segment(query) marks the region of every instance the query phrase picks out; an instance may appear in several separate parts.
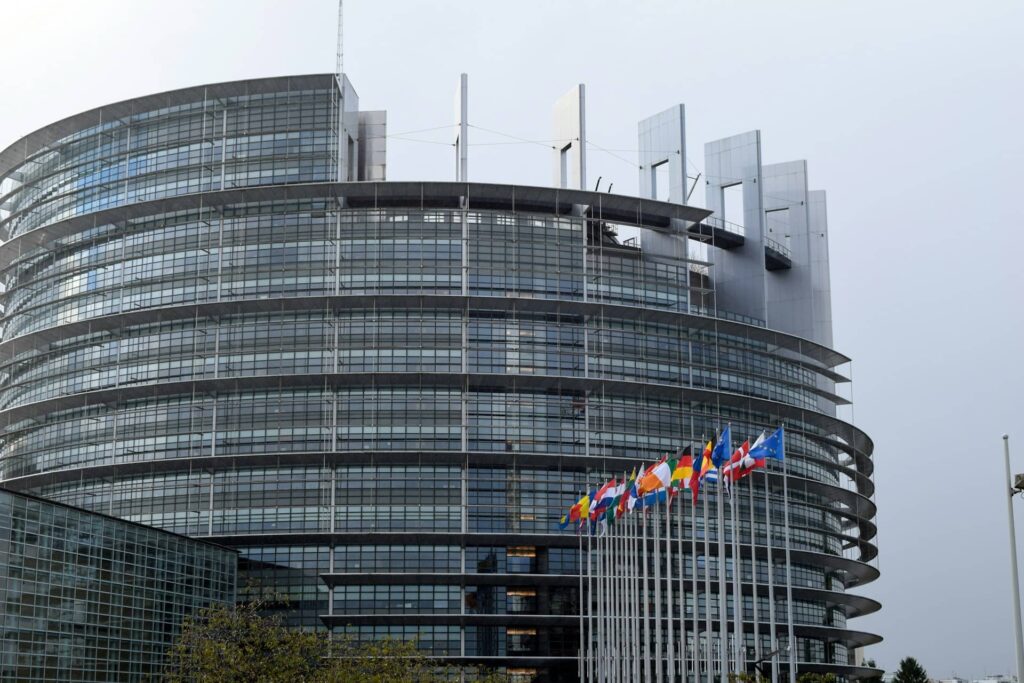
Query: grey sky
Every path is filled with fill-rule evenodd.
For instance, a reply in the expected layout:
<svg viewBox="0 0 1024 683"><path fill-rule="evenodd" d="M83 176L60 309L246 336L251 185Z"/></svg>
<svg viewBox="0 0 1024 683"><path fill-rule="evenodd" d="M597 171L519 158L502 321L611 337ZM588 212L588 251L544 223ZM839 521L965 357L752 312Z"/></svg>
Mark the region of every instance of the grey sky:
<svg viewBox="0 0 1024 683"><path fill-rule="evenodd" d="M365 108L387 108L391 133L449 125L455 81L462 70L470 74L470 122L531 140L551 138L551 103L577 81L588 85L588 138L605 149L634 150L637 120L679 102L686 103L690 161L701 167L703 142L754 128L762 129L766 162L807 158L813 189L828 189L836 347L854 358L855 419L876 441L882 579L863 591L883 601L883 612L851 624L887 639L868 653L889 669L908 653L919 658L934 678L1012 670L1013 652L1000 434L1008 431L1024 472L1022 257L1024 253L1024 138L1019 134L1024 97L1024 4L1020 0L956 2L946 0L589 2L446 0L428 2L348 0L344 63ZM6 66L0 76L0 147L53 120L103 103L183 86L249 77L331 71L334 66L335 0L1 1ZM469 173L472 180L548 184L551 178L550 152L538 144L473 146ZM453 168L452 151L443 145L390 139L389 179L449 179ZM590 183L600 176L624 193L636 192L635 152L588 152ZM472 143L508 142L509 138L472 131ZM409 136L448 143L448 130Z"/></svg>

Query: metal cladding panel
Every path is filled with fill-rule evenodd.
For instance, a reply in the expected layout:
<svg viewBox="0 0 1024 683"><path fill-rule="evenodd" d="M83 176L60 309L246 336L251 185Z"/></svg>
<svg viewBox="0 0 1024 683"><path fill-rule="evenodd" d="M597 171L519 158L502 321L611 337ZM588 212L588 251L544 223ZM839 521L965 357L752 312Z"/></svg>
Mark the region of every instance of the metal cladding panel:
<svg viewBox="0 0 1024 683"><path fill-rule="evenodd" d="M653 199L666 195L663 188L657 186L657 168L664 164L668 166L668 201L681 204L685 203L687 185L686 170L685 125L685 109L683 104L679 104L639 122L638 133L640 196Z"/></svg>
<svg viewBox="0 0 1024 683"><path fill-rule="evenodd" d="M743 216L744 244L728 250L719 250L715 253L713 274L718 308L759 320L766 320L764 205L762 192L760 131L755 130L705 144L705 180L707 208L725 220L733 220L726 214L724 188L742 184L744 209Z"/></svg>
<svg viewBox="0 0 1024 683"><path fill-rule="evenodd" d="M640 196L655 200L667 193L669 202L681 204L685 202L686 190L685 109L682 103L638 122L638 145L640 160L639 178ZM689 239L685 236L660 234L649 231L640 231L640 244L644 252L654 257L663 256L674 259L687 258L689 251ZM667 188L657 187L657 169L665 165L668 171Z"/></svg>
<svg viewBox="0 0 1024 683"><path fill-rule="evenodd" d="M586 190L586 143L585 120L585 85L579 84L571 89L557 101L554 108L553 138L555 141L553 186L562 188Z"/></svg>
<svg viewBox="0 0 1024 683"><path fill-rule="evenodd" d="M808 338L831 348L833 341L829 249L826 191L822 190L808 191L809 262L811 270L812 304L813 309L812 316L813 332Z"/></svg>
<svg viewBox="0 0 1024 683"><path fill-rule="evenodd" d="M387 112L383 110L359 111L359 146L360 152L358 181L386 181L387 123Z"/></svg>
<svg viewBox="0 0 1024 683"><path fill-rule="evenodd" d="M766 278L766 299L768 326L812 339L813 331L812 280L808 226L807 183L806 162L801 160L763 166L763 188L767 237L790 248L791 268L769 271Z"/></svg>

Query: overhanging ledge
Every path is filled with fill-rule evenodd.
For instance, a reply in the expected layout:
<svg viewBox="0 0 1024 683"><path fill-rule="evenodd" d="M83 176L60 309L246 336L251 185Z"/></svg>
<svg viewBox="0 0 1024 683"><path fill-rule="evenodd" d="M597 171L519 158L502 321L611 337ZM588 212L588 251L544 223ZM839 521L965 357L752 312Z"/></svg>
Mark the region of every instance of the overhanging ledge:
<svg viewBox="0 0 1024 683"><path fill-rule="evenodd" d="M216 211L221 206L271 201L328 199L336 201L348 208L434 208L519 211L580 217L578 207L587 207L587 218L649 229L682 236L689 234L684 226L705 220L712 212L701 208L628 196L561 188L478 183L404 181L398 182L303 183L267 185L200 193L185 194L83 214L33 229L9 239L0 246L0 267L6 268L17 255L27 250L93 227L162 213L201 209Z"/></svg>

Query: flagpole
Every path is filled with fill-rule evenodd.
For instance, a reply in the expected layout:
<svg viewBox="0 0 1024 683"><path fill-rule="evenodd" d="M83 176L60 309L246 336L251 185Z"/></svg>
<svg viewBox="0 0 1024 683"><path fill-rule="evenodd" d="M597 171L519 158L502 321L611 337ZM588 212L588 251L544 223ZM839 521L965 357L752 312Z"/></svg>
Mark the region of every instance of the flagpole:
<svg viewBox="0 0 1024 683"><path fill-rule="evenodd" d="M587 535L587 545L588 551L587 556L588 578L587 606L588 618L588 656L587 660L588 680L592 683L596 682L595 673L595 599L595 590L593 568L593 539L588 518L584 523Z"/></svg>
<svg viewBox="0 0 1024 683"><path fill-rule="evenodd" d="M596 551L595 565L596 569L595 591L596 595L595 607L596 613L595 627L596 631L595 664L597 683L605 683L603 664L603 620L604 616L603 603L603 554L602 549L603 539L600 533L600 526L595 520L594 528Z"/></svg>
<svg viewBox="0 0 1024 683"><path fill-rule="evenodd" d="M705 645L707 668L706 675L707 683L713 683L713 662L711 600L710 544L709 517L707 491L703 499L704 525L704 543L705 579L705 624L706 628Z"/></svg>
<svg viewBox="0 0 1024 683"><path fill-rule="evenodd" d="M662 625L661 594L660 586L661 580L660 562L661 558L660 533L659 517L656 513L645 507L644 514L650 517L654 528L653 534L654 548L652 555L654 591L654 644L655 658L654 663L655 679L657 683L661 683L663 674ZM655 506L657 499L657 494L655 493Z"/></svg>
<svg viewBox="0 0 1024 683"><path fill-rule="evenodd" d="M583 617L583 536L577 533L577 539L580 543L580 554L577 560L577 568L580 574L580 592L577 597L577 601L580 611L580 659L579 663L580 683L586 683L586 674L584 671L584 640Z"/></svg>
<svg viewBox="0 0 1024 683"><path fill-rule="evenodd" d="M639 590L637 578L637 530L638 526L637 519L632 510L627 509L627 513L630 517L630 551L629 555L630 573L630 598L629 602L630 616L630 668L632 672L630 678L635 681L640 680L640 611Z"/></svg>
<svg viewBox="0 0 1024 683"><path fill-rule="evenodd" d="M788 636L790 668L789 673L789 683L796 683L797 673L796 669L797 655L797 645L794 633L794 625L792 587L791 543L790 538L791 534L788 492L788 471L786 460L783 459L784 524L786 544L785 548L786 568L786 577Z"/></svg>
<svg viewBox="0 0 1024 683"><path fill-rule="evenodd" d="M734 618L734 649L737 674L744 672L745 642L743 625L744 621L744 610L742 590L742 559L740 555L739 531L736 488L740 485L738 479L730 487L730 503L733 563L733 596Z"/></svg>
<svg viewBox="0 0 1024 683"><path fill-rule="evenodd" d="M650 602L648 598L648 558L647 525L646 518L641 510L640 516L643 536L642 553L643 564L642 568L643 576L642 596L643 606L644 658L644 681L651 682L651 654L650 611Z"/></svg>
<svg viewBox="0 0 1024 683"><path fill-rule="evenodd" d="M605 577L603 593L604 627L604 675L606 683L613 683L612 650L613 633L612 628L612 617L611 582L612 574L610 546L611 542L611 527L602 514L602 521L605 531L604 561L605 567Z"/></svg>
<svg viewBox="0 0 1024 683"><path fill-rule="evenodd" d="M677 561L680 625L679 651L680 669L680 678L682 683L686 683L688 678L688 668L686 644L687 640L687 629L685 588L685 563L683 538L685 507L685 502L681 499L677 516ZM677 495L683 495L677 488Z"/></svg>
<svg viewBox="0 0 1024 683"><path fill-rule="evenodd" d="M670 531L671 527L670 520L671 500L667 499L664 514L665 540L666 550L666 565L665 572L666 592L665 609L667 616L666 647L667 653L667 678L670 683L675 680L675 667L674 648L675 644L674 629L674 604L671 573L672 563L672 540ZM668 493L666 489L666 497L668 498Z"/></svg>
<svg viewBox="0 0 1024 683"><path fill-rule="evenodd" d="M610 559L611 563L611 622L613 665L612 670L612 679L617 683L621 680L620 676L619 625L620 612L619 607L619 600L621 596L620 582L620 570L618 562L619 553L618 540L618 526L614 516L615 512L613 510L611 525L612 530Z"/></svg>
<svg viewBox="0 0 1024 683"><path fill-rule="evenodd" d="M701 660L700 651L699 599L698 578L698 570L696 532L697 513L695 504L691 502L691 553L692 575L693 615L692 619L693 629L693 653L692 657L695 683L700 683ZM692 476L697 476L696 470Z"/></svg>
<svg viewBox="0 0 1024 683"><path fill-rule="evenodd" d="M779 661L776 618L776 608L774 584L775 578L775 571L773 551L773 538L772 527L773 523L771 509L771 497L768 471L765 469L764 476L765 508L766 528L766 547L768 571L769 632L770 646L770 652L772 652L772 674L771 679L772 683L778 683L779 675Z"/></svg>
<svg viewBox="0 0 1024 683"><path fill-rule="evenodd" d="M621 683L624 679L624 663L623 650L624 646L623 631L624 627L623 618L624 570L624 565L621 560L624 552L623 544L624 540L618 517L615 517L615 524L616 534L614 543L616 551L613 555L616 579L615 584L615 625L616 641L615 648L616 660L615 677Z"/></svg>
<svg viewBox="0 0 1024 683"><path fill-rule="evenodd" d="M720 683L728 683L728 637L727 590L725 563L725 547L723 485L721 472L719 468L717 479L717 526L718 548L718 579L719 601L719 645Z"/></svg>
<svg viewBox="0 0 1024 683"><path fill-rule="evenodd" d="M599 620L600 638L599 660L600 678L602 683L610 683L608 677L608 639L607 616L608 612L607 593L607 530L599 516L598 523L598 535L600 546L601 577L599 598L600 622Z"/></svg>
<svg viewBox="0 0 1024 683"><path fill-rule="evenodd" d="M629 555L631 568L630 587L631 641L632 660L631 664L632 674L632 680L639 680L641 673L640 661L641 645L640 611L639 594L639 542L638 537L639 523L635 514L629 509L631 524L630 551Z"/></svg>
<svg viewBox="0 0 1024 683"><path fill-rule="evenodd" d="M747 486L749 507L749 532L752 575L753 615L753 623L755 662L760 662L762 653L760 637L760 625L758 579L758 564L756 546L756 527L753 483L754 479L752 475Z"/></svg>
<svg viewBox="0 0 1024 683"><path fill-rule="evenodd" d="M603 651L602 638L603 628L602 621L603 617L602 602L602 582L603 574L602 569L601 538L599 534L599 525L592 521L591 532L594 536L595 554L594 613L594 655L595 683L603 683L602 662Z"/></svg>
<svg viewBox="0 0 1024 683"><path fill-rule="evenodd" d="M607 675L608 683L615 683L615 667L614 663L615 647L615 603L612 591L614 587L615 570L613 566L611 549L614 536L614 525L605 517L606 532L605 552L607 556L604 561L607 572L604 582L604 638L605 642L604 649L607 662Z"/></svg>

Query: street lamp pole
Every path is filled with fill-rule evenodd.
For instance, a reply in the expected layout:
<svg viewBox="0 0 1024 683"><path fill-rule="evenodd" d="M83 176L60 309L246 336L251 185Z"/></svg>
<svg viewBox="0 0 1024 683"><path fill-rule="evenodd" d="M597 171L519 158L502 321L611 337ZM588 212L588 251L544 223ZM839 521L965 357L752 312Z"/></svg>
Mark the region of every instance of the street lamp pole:
<svg viewBox="0 0 1024 683"><path fill-rule="evenodd" d="M1024 643L1022 637L1021 606L1015 530L1012 503L1013 496L1015 492L1011 476L1008 440L1008 434L1003 434L1005 466L1007 481L1007 487L1006 492L1008 508L1008 517L1011 557L1011 580L1013 591L1013 602L1015 629L1015 642L1017 665L1017 677L1018 683L1024 683Z"/></svg>

